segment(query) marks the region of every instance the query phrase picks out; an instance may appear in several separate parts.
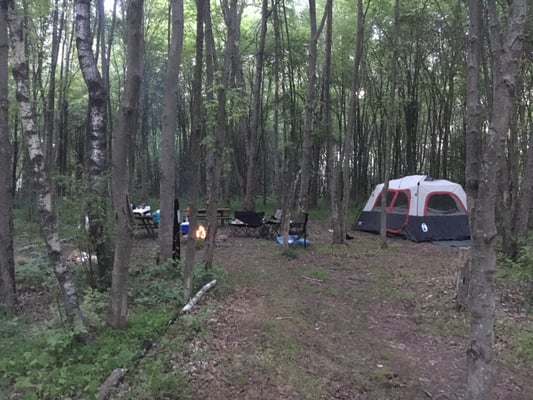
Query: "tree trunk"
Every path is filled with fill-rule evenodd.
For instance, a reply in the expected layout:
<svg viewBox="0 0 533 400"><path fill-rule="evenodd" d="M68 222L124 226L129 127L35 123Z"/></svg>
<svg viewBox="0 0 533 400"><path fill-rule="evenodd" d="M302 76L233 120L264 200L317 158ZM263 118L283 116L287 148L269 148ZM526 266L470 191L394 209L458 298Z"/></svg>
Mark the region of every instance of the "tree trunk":
<svg viewBox="0 0 533 400"><path fill-rule="evenodd" d="M3 172L0 176L0 303L8 313L12 313L16 302L15 289L15 276L13 242L13 181L12 177L13 159L13 148L9 131L8 76L8 45L7 22L7 5L6 1L0 1L0 163L3 167Z"/></svg>
<svg viewBox="0 0 533 400"><path fill-rule="evenodd" d="M308 212L310 200L310 188L312 168L312 137L314 125L314 117L313 119L316 81L317 53L318 41L323 25L324 27L326 12L323 17L320 28L317 27L316 16L316 5L314 0L309 0L310 28L309 56L307 70L307 87L304 108L304 113L301 162L300 168L301 172L299 193L298 198L298 209L300 217L304 213Z"/></svg>
<svg viewBox="0 0 533 400"><path fill-rule="evenodd" d="M83 77L87 87L89 96L88 109L88 148L89 157L87 165L88 192L87 207L89 222L89 235L92 249L96 250L98 261L100 286L109 286L109 273L111 269L111 256L109 235L106 228L108 188L107 169L107 114L106 110L107 98L105 83L100 74L92 47L92 38L90 26L90 0L75 0L74 5L76 40L79 62Z"/></svg>
<svg viewBox="0 0 533 400"><path fill-rule="evenodd" d="M246 177L245 200L244 206L246 210L254 211L256 203L258 150L258 139L260 127L263 71L264 57L267 29L267 23L269 14L268 9L268 0L263 0L261 14L261 27L258 47L256 55L256 63L254 80L252 92L252 103L250 121L250 126L246 148L247 164Z"/></svg>
<svg viewBox="0 0 533 400"><path fill-rule="evenodd" d="M178 87L183 39L183 25L184 21L183 8L183 0L172 0L172 30L168 58L163 103L161 145L160 203L161 219L159 233L160 261L164 262L172 257L174 210L174 200L176 196L176 144L175 140L177 121Z"/></svg>
<svg viewBox="0 0 533 400"><path fill-rule="evenodd" d="M183 280L184 298L188 301L192 295L193 289L193 276L195 261L196 245L194 235L195 230L197 226L197 214L200 185L200 144L202 140L203 125L202 114L202 81L204 36L205 4L204 0L196 0L197 15L196 34L196 48L194 72L194 79L192 85L191 126L192 126L191 141L191 165L190 192L189 196L190 204L189 237L186 249L186 255Z"/></svg>
<svg viewBox="0 0 533 400"><path fill-rule="evenodd" d="M143 19L143 0L129 0L127 12L127 73L124 91L116 121L112 150L112 191L115 220L116 239L108 323L115 329L124 329L127 325L128 297L128 274L133 238L133 222L131 204L128 191L130 178L128 161L133 138L137 130L138 112L138 106L140 99L140 90L142 75Z"/></svg>
<svg viewBox="0 0 533 400"><path fill-rule="evenodd" d="M59 26L59 7L58 0L54 0L52 15L52 34L51 53L49 79L49 82L45 113L44 118L45 122L46 146L46 152L45 156L48 163L48 174L51 174L55 164L55 154L54 145L57 141L55 129L55 115L56 77L56 67L59 53L62 31Z"/></svg>
<svg viewBox="0 0 533 400"><path fill-rule="evenodd" d="M66 316L69 322L79 327L85 328L85 323L79 307L78 297L71 270L61 252L61 246L58 231L57 217L53 208L53 202L51 189L50 178L47 174L43 151L37 126L31 101L29 86L29 68L26 51L27 47L23 38L27 37L22 19L16 13L14 1L8 0L8 21L13 57L13 75L16 82L16 94L23 129L27 145L32 174L37 195L37 205L39 213L41 227L46 245L49 261L53 268L58 281L63 300Z"/></svg>
<svg viewBox="0 0 533 400"><path fill-rule="evenodd" d="M479 1L470 1L470 43L467 61L467 110L468 120L467 133L473 137L468 139L467 170L471 175L467 177L470 205L472 246L471 257L471 305L470 341L467 351L467 400L482 400L490 397L492 376L491 372L495 306L494 277L496 270L496 260L495 239L497 234L495 209L499 176L502 172L505 155L504 146L510 124L510 115L519 62L522 54L523 35L526 18L526 0L516 0L509 4L509 13L506 31L502 36L497 18L495 1L489 1L490 37L494 60L493 77L493 100L491 104L489 127L487 133L482 137L479 90L479 67L481 63L482 35L482 19L483 11ZM479 148L481 157L476 163L474 159Z"/></svg>
<svg viewBox="0 0 533 400"><path fill-rule="evenodd" d="M358 0L357 5L358 12L357 17L357 31L355 41L355 50L351 92L347 125L342 148L340 153L341 155L338 166L331 165L332 171L335 176L331 179L331 205L332 223L334 232L333 237L333 242L339 244L345 243L347 231L347 220L350 194L351 160L353 155L354 137L354 133L356 129L356 124L360 79L359 75L360 67L363 58L364 28L364 17L362 0ZM334 151L331 151L333 158Z"/></svg>
<svg viewBox="0 0 533 400"><path fill-rule="evenodd" d="M527 240L529 230L530 212L533 202L533 126L531 126L530 131L523 177L516 208L514 211L514 219L512 239L512 254L513 258L517 258L520 246Z"/></svg>
<svg viewBox="0 0 533 400"><path fill-rule="evenodd" d="M395 0L394 23L394 32L392 36L393 43L392 43L390 88L389 99L387 107L387 125L385 135L383 142L383 178L384 184L381 196L380 234L381 240L381 248L387 248L387 203L389 183L390 173L390 143L396 129L397 117L397 106L396 97L398 58L397 42L399 35L400 15L399 0Z"/></svg>

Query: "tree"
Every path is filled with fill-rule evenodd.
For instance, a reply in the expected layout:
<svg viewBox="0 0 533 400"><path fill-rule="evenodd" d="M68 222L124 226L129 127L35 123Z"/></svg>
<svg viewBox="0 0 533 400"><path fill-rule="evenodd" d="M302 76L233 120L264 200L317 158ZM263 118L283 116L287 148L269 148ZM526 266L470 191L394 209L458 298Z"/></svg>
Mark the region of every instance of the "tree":
<svg viewBox="0 0 533 400"><path fill-rule="evenodd" d="M107 129L107 97L105 83L100 73L92 46L92 37L90 25L90 8L91 0L75 0L74 7L76 38L76 45L78 52L78 58L83 77L89 94L87 131L88 135L88 157L86 170L88 183L87 215L89 220L89 234L91 245L97 252L100 284L106 286L108 280L107 276L111 268L111 256L109 236L106 225L107 215L108 184Z"/></svg>
<svg viewBox="0 0 533 400"><path fill-rule="evenodd" d="M24 39L26 35L24 21L19 17L13 0L7 0L9 35L13 55L12 62L13 74L16 84L16 95L31 166L32 175L37 195L37 202L41 227L47 250L49 261L54 270L55 275L58 281L63 300L67 321L83 329L86 325L80 309L76 287L73 280L72 271L61 252L61 245L58 232L58 224L53 202L50 178L47 172L44 155L34 113L34 106L31 101L30 90L29 67L26 51L27 47Z"/></svg>
<svg viewBox="0 0 533 400"><path fill-rule="evenodd" d="M13 249L13 185L12 170L13 149L9 131L8 76L8 44L7 21L7 1L0 1L0 163L3 167L3 172L0 176L0 302L8 312L12 312L16 303L14 258Z"/></svg>
<svg viewBox="0 0 533 400"><path fill-rule="evenodd" d="M314 0L309 0L310 29L309 56L307 72L307 86L305 98L304 113L304 122L302 136L302 146L300 184L298 199L298 203L299 213L303 213L308 212L309 202L309 198L312 168L311 155L312 146L314 104L316 87L316 78L317 58L318 40L325 22L326 12L319 27L317 27L316 16L316 5Z"/></svg>
<svg viewBox="0 0 533 400"><path fill-rule="evenodd" d="M267 23L269 14L268 9L268 0L262 0L260 33L255 60L255 73L252 91L252 101L249 133L246 148L247 162L246 179L245 198L244 205L245 209L251 211L255 210L257 183L258 139L260 129L262 86L264 62L264 57L267 28Z"/></svg>
<svg viewBox="0 0 533 400"><path fill-rule="evenodd" d="M398 64L397 43L399 32L400 17L399 0L395 0L394 15L394 21L391 46L392 52L390 61L391 63L390 73L391 75L389 99L387 105L387 119L385 136L383 142L383 169L384 175L383 177L384 183L381 196L380 236L382 249L387 247L387 219L388 193L390 173L389 167L390 157L390 147L391 139L396 129L397 115L396 109L397 69Z"/></svg>
<svg viewBox="0 0 533 400"><path fill-rule="evenodd" d="M489 27L493 61L492 82L493 92L487 132L483 134L479 81L479 68L481 64L482 40L482 20L483 10L480 2L474 0L469 3L470 13L467 94L467 110L468 114L467 127L467 188L469 193L472 243L471 252L471 276L470 283L471 297L470 308L471 316L469 342L467 350L467 399L472 400L488 399L491 391L491 373L492 351L494 340L494 322L495 306L494 277L496 270L496 255L495 242L497 234L496 219L496 209L498 186L498 177L503 167L505 141L510 125L510 115L519 63L522 52L524 26L526 19L526 0L515 0L509 4L506 30L501 32L494 0L488 2Z"/></svg>
<svg viewBox="0 0 533 400"><path fill-rule="evenodd" d="M341 244L345 242L347 228L346 230L350 192L350 166L353 153L353 139L356 128L357 108L359 107L360 77L360 66L363 58L364 28L364 16L362 0L358 0L357 7L357 31L355 41L355 52L352 79L352 84L350 94L350 112L348 116L348 121L340 158L337 169L334 167L333 154L333 149L330 150L330 167L334 175L331 180L331 205L332 223L334 231L333 240L334 243Z"/></svg>
<svg viewBox="0 0 533 400"><path fill-rule="evenodd" d="M159 236L160 258L162 262L172 258L172 253L174 213L174 201L176 194L176 143L175 139L177 122L178 87L183 39L184 12L182 0L173 0L171 4L172 14L171 35L165 82L165 89L163 97L162 127L161 140L161 162L160 185L160 201L161 219Z"/></svg>
<svg viewBox="0 0 533 400"><path fill-rule="evenodd" d="M130 178L128 161L132 144L132 139L137 131L138 109L142 76L143 14L143 0L129 0L127 12L127 71L125 87L115 125L112 150L112 194L115 219L116 242L113 268L109 315L108 321L111 326L117 329L124 329L127 325L128 295L128 274L133 238L133 222L129 189Z"/></svg>
<svg viewBox="0 0 533 400"><path fill-rule="evenodd" d="M184 271L184 297L187 301L192 295L193 287L193 273L195 261L195 246L194 233L197 226L197 215L200 181L200 144L203 136L202 101L202 81L203 61L204 31L205 15L207 6L203 0L196 0L197 15L196 26L195 58L194 79L192 85L191 126L192 124L191 145L191 156L190 201L190 220L189 224L190 236L186 249L186 257Z"/></svg>

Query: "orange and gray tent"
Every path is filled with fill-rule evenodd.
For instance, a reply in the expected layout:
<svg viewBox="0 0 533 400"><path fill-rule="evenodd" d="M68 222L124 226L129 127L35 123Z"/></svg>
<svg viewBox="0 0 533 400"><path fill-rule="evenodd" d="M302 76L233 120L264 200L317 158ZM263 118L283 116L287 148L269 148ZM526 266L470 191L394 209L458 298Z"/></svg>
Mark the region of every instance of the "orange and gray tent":
<svg viewBox="0 0 533 400"><path fill-rule="evenodd" d="M425 175L413 175L398 179L390 180L387 195L387 233L391 235L399 235L417 242L453 240L466 240L470 238L470 233L466 194L460 184L443 179L435 179ZM379 233L381 216L381 198L383 183L376 186L357 220L353 224L352 229L361 231Z"/></svg>

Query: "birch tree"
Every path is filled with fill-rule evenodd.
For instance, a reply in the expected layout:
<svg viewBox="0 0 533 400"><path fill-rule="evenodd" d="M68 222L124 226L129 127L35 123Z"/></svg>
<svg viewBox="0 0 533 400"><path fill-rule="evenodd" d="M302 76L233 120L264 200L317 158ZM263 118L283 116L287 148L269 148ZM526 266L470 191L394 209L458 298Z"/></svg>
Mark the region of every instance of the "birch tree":
<svg viewBox="0 0 533 400"><path fill-rule="evenodd" d="M91 13L91 0L75 0L74 7L76 42L79 63L88 91L89 98L88 103L88 157L86 170L88 183L87 213L89 220L89 235L91 246L95 249L98 260L100 284L105 285L107 280L107 276L111 268L111 256L109 235L105 224L108 212L106 202L108 194L107 119L107 97L105 83L98 68L92 45L92 38L90 17Z"/></svg>
<svg viewBox="0 0 533 400"><path fill-rule="evenodd" d="M72 271L69 267L61 251L61 246L58 231L58 223L53 201L50 178L47 173L44 152L42 147L34 113L34 106L31 101L28 57L25 39L27 35L24 22L17 12L14 0L7 0L8 12L8 22L10 42L13 56L12 61L13 76L16 83L16 96L19 108L20 117L28 152L32 176L34 182L37 198L37 203L41 228L46 245L48 258L57 279L62 297L67 321L82 329L85 329L85 322L80 309L77 291L73 280Z"/></svg>

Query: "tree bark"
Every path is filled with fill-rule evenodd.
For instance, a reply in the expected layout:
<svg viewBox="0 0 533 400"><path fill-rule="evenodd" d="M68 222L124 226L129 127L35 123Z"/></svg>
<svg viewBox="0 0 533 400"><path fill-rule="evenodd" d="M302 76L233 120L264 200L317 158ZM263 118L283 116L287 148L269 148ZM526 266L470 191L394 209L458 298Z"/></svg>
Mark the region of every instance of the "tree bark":
<svg viewBox="0 0 533 400"><path fill-rule="evenodd" d="M381 195L380 235L382 248L388 247L387 238L387 203L389 183L390 173L390 144L396 128L397 118L397 105L396 98L398 59L397 41L399 35L400 13L400 8L399 0L395 0L394 23L394 31L392 35L392 42L390 90L387 108L387 123L385 135L383 142L383 189Z"/></svg>
<svg viewBox="0 0 533 400"><path fill-rule="evenodd" d="M482 137L479 89L479 67L481 63L482 35L482 2L471 0L470 5L469 50L467 61L467 133L472 138L467 138L467 174L470 206L472 246L471 255L471 304L470 340L467 350L467 400L482 400L490 397L492 380L491 372L495 306L494 277L496 270L496 260L495 239L497 234L496 221L496 201L500 175L502 171L505 156L504 145L510 125L510 115L519 62L522 52L523 35L526 18L526 0L516 0L510 3L506 33L501 33L496 15L496 7L494 1L489 1L490 35L494 65L493 70L493 100L491 104L489 125L486 134ZM477 155L482 156L475 161Z"/></svg>
<svg viewBox="0 0 533 400"><path fill-rule="evenodd" d="M115 329L123 329L127 327L128 296L128 274L133 238L133 221L129 191L130 176L128 159L131 153L130 149L133 144L132 139L137 131L138 109L142 76L143 18L143 0L129 0L127 12L127 42L126 46L127 58L127 73L124 91L116 121L112 150L112 193L115 218L115 226L116 238L108 323Z"/></svg>
<svg viewBox="0 0 533 400"><path fill-rule="evenodd" d="M111 256L109 235L106 227L108 190L107 167L107 97L105 83L99 71L92 47L92 36L90 26L90 6L91 0L75 0L74 7L76 42L78 53L78 58L83 77L87 87L89 96L88 109L88 130L89 157L87 167L87 174L89 194L87 201L87 207L89 222L89 235L92 249L96 250L98 261L100 286L108 286L108 276L111 269Z"/></svg>
<svg viewBox="0 0 533 400"><path fill-rule="evenodd" d="M194 235L195 230L197 226L197 214L200 183L200 144L202 140L203 133L202 104L202 88L203 54L204 38L205 2L202 0L196 0L197 15L196 28L196 48L194 72L194 79L192 85L191 126L192 124L191 143L191 166L190 189L190 202L189 239L187 243L183 282L184 298L188 301L192 295L193 289L193 276L195 261L196 245Z"/></svg>
<svg viewBox="0 0 533 400"><path fill-rule="evenodd" d="M49 261L53 268L58 281L64 304L67 321L77 326L84 328L85 322L79 307L78 297L71 270L62 254L58 231L57 217L53 207L53 202L50 179L46 171L46 164L39 134L37 127L29 90L29 68L26 51L27 47L24 41L26 35L23 21L17 14L15 7L14 0L8 0L8 21L10 41L13 54L12 62L13 74L16 84L16 95L28 151L32 174L37 195L37 203L41 227L47 250Z"/></svg>
<svg viewBox="0 0 533 400"><path fill-rule="evenodd" d="M178 87L183 39L184 19L183 0L172 0L172 30L169 50L165 83L165 91L163 97L161 148L160 198L160 205L161 219L159 233L160 261L164 262L172 257L174 210L174 200L176 196L176 143L175 139L177 122Z"/></svg>
<svg viewBox="0 0 533 400"><path fill-rule="evenodd" d="M252 92L252 104L250 120L250 127L246 146L247 164L246 177L245 200L244 206L246 210L254 211L256 204L256 192L258 152L258 141L260 126L263 71L264 57L267 29L268 13L268 0L263 0L261 12L261 27L258 47L255 59L256 64L255 69L255 74Z"/></svg>
<svg viewBox="0 0 533 400"><path fill-rule="evenodd" d="M309 57L307 71L307 85L304 108L304 121L302 137L302 149L300 171L301 169L300 186L298 200L298 210L299 214L303 219L302 214L308 212L309 204L312 162L312 137L314 125L314 117L313 119L316 79L317 56L318 40L325 21L326 12L319 27L317 27L316 16L316 5L314 0L309 0L310 28Z"/></svg>
<svg viewBox="0 0 533 400"><path fill-rule="evenodd" d="M13 239L13 180L12 175L13 161L13 148L9 131L8 74L8 45L7 22L7 2L0 0L0 164L4 170L0 176L0 303L8 313L12 313L16 302Z"/></svg>

